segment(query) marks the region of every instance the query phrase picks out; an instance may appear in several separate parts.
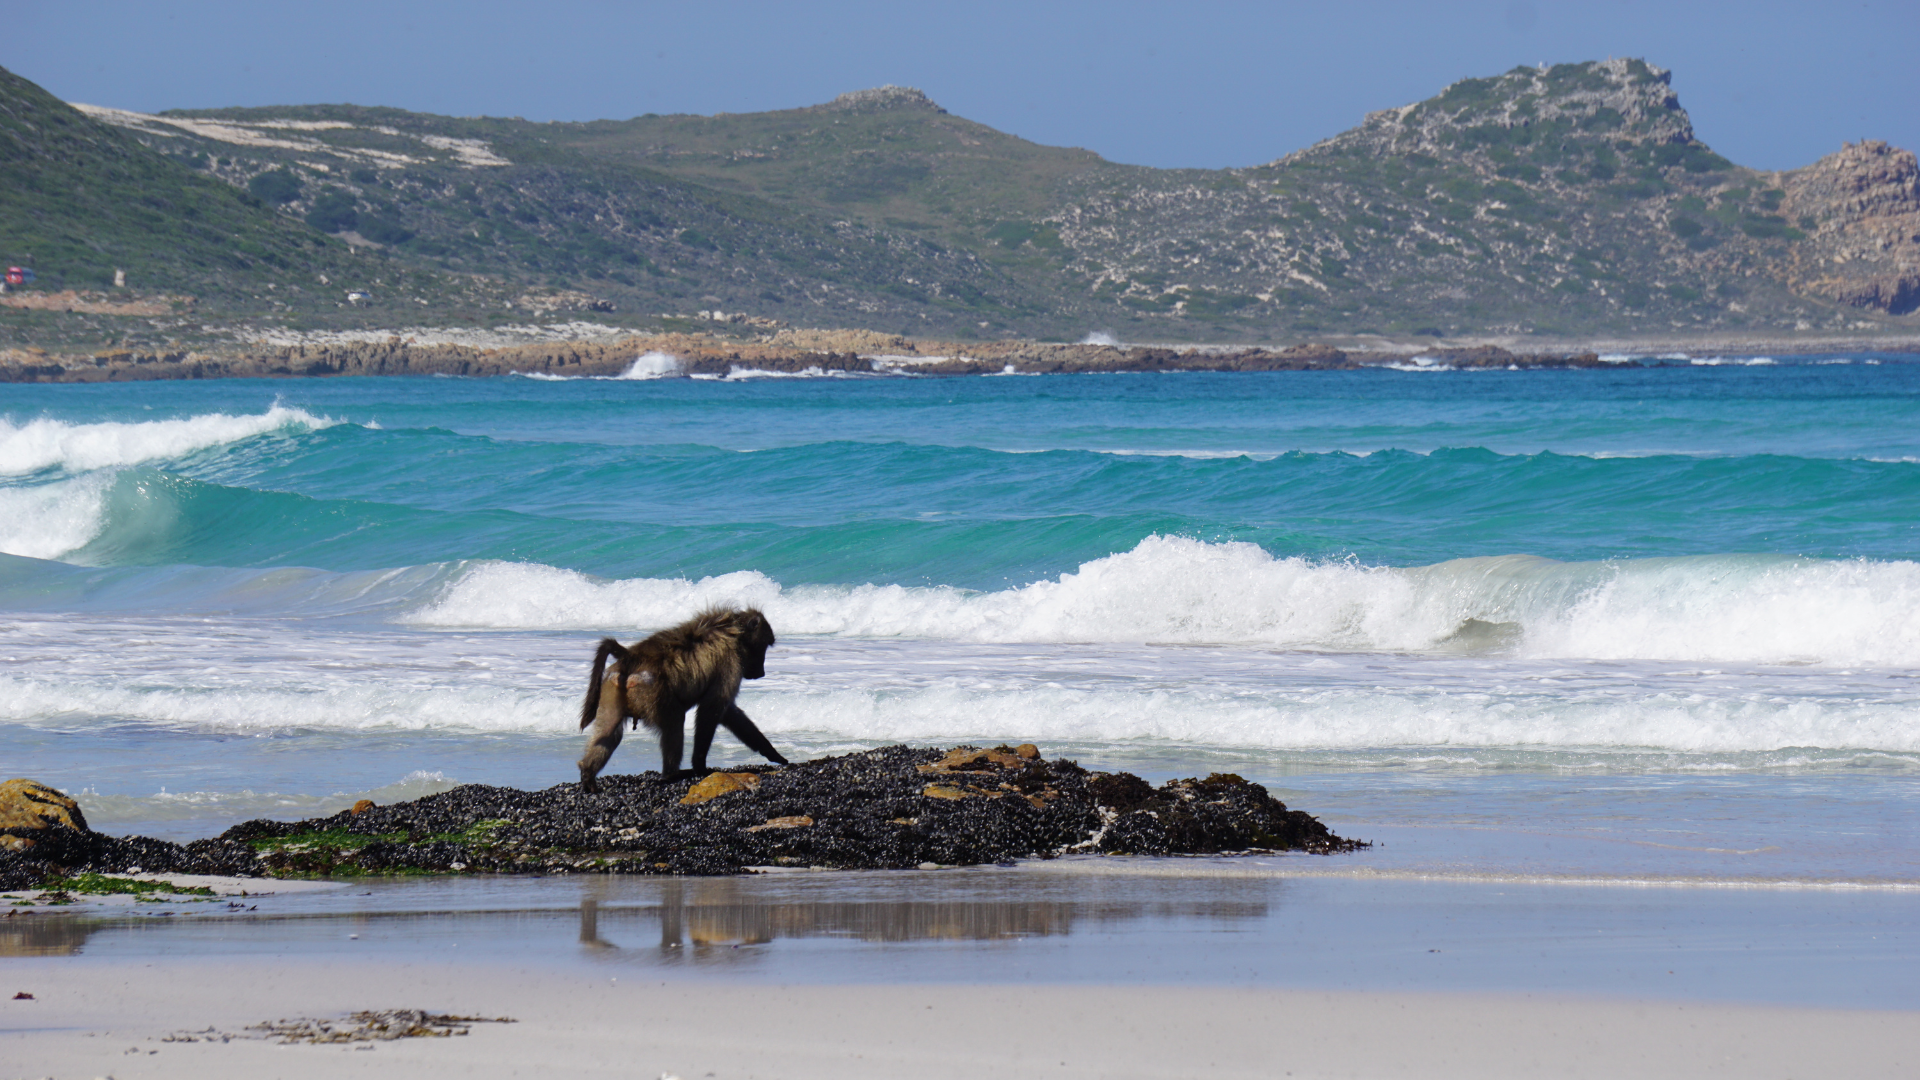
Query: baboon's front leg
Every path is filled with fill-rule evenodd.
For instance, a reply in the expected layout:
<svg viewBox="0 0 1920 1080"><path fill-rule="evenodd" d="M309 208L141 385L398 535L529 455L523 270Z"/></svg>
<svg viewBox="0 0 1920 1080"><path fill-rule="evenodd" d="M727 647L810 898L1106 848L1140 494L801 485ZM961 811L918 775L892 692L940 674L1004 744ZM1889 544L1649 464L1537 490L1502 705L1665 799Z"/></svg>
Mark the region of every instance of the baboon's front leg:
<svg viewBox="0 0 1920 1080"><path fill-rule="evenodd" d="M746 746L776 764L789 764L745 713L735 705L731 705L720 722Z"/></svg>

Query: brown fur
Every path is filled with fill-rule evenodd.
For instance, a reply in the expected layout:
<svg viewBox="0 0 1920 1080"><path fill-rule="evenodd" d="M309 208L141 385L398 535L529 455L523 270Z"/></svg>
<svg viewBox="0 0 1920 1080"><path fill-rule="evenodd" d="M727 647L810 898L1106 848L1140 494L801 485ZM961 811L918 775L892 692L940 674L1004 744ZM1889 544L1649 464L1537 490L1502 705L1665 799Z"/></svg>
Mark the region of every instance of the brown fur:
<svg viewBox="0 0 1920 1080"><path fill-rule="evenodd" d="M597 775L620 743L626 720L653 728L660 736L663 775L669 778L710 771L704 763L716 728L723 725L747 746L778 764L787 762L734 702L742 680L764 677L766 652L777 640L769 623L758 609L711 609L626 648L610 637L597 646L581 717L581 728L591 728L588 747L579 763L582 788L597 791ZM691 771L680 770L684 715L697 707ZM612 671L607 671L607 659L617 660Z"/></svg>

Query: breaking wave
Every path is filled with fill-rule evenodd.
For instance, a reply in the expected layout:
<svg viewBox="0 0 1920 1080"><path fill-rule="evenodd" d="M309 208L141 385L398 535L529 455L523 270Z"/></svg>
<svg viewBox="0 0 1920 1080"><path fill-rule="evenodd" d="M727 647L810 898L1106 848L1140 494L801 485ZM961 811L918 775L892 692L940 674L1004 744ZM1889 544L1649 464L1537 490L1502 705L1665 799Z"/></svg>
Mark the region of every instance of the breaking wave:
<svg viewBox="0 0 1920 1080"><path fill-rule="evenodd" d="M899 637L988 642L1147 642L1256 645L1337 650L1496 650L1537 657L1902 665L1920 664L1920 563L1726 555L1569 564L1527 555L1472 558L1407 569L1274 557L1256 545L1152 535L1127 552L1093 560L1060 577L1002 591L884 585L786 587L760 572L743 571L695 580L654 578L604 580L538 563L470 563L437 600L401 618L418 625L538 629L644 628L666 625L707 604L758 605L786 633L856 637Z"/></svg>
<svg viewBox="0 0 1920 1080"><path fill-rule="evenodd" d="M0 553L53 560L86 546L101 534L106 522L105 508L116 477L112 472L99 472L72 479L21 487L0 487Z"/></svg>
<svg viewBox="0 0 1920 1080"><path fill-rule="evenodd" d="M330 427L338 422L300 409L276 404L259 415L208 414L172 420L75 424L49 418L18 423L0 418L0 475L22 476L53 469L81 472L164 460L282 430L313 431Z"/></svg>

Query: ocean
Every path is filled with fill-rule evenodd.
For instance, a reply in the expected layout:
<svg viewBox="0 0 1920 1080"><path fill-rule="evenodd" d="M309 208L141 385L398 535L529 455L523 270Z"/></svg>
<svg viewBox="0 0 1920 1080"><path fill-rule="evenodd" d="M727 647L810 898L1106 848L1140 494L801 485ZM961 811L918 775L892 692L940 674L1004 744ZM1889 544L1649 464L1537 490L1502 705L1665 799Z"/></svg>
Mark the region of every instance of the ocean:
<svg viewBox="0 0 1920 1080"><path fill-rule="evenodd" d="M0 387L0 726L6 771L68 790L102 831L191 840L252 817L307 817L477 782L537 788L576 779L578 705L598 637L636 638L715 602L761 606L781 638L740 703L791 759L890 744L1037 743L1045 754L1155 779L1236 771L1375 849L1350 856L1288 859L1289 873L1477 880L1920 886L1920 364L1864 354L1573 371L1380 370L1246 374L674 379L531 379L341 379ZM657 768L651 745L629 739L609 771ZM715 764L757 761L722 732Z"/></svg>

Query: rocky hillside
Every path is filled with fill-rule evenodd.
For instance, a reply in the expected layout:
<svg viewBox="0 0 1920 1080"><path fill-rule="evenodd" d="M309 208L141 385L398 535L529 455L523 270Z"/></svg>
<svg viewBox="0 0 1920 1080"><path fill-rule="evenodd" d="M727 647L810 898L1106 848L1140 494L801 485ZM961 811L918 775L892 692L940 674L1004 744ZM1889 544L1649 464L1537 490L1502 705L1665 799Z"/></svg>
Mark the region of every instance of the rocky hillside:
<svg viewBox="0 0 1920 1080"><path fill-rule="evenodd" d="M244 275L179 267L171 292L225 285L291 324L385 323L447 311L479 325L567 309L639 329L687 329L673 318L721 312L759 324L854 325L919 336L1077 338L1093 329L1131 340L1300 340L1326 334L1623 336L1914 330L1920 319L1920 177L1912 153L1867 142L1791 173L1760 173L1724 159L1700 140L1662 70L1635 59L1531 68L1455 83L1430 100L1369 115L1357 128L1264 165L1228 170L1163 170L1117 165L1084 150L1040 146L950 114L918 91L888 86L789 111L567 123L435 116L348 105L138 114L89 107L62 122L178 184L226 184L225 204L273 220L287 254L252 262ZM80 242L28 251L39 268L96 283L101 262ZM84 187L16 153L4 166L42 192ZM115 244L142 228L161 241L191 224L181 213L113 225ZM12 77L0 85L0 116L38 90ZM332 261L345 257L359 300L347 301ZM0 256L16 259L23 244L0 228Z"/></svg>
<svg viewBox="0 0 1920 1080"><path fill-rule="evenodd" d="M1890 284L1920 265L1920 245L1887 227L1916 194L1910 153L1904 177L1883 157L1851 150L1794 174L1765 174L1735 166L1698 140L1663 71L1632 59L1516 70L1495 78L1464 80L1429 101L1370 115L1360 127L1267 165L1220 174L1160 175L1138 185L1088 185L1081 197L1052 217L1074 266L1096 281L1095 290L1139 311L1230 313L1306 331L1356 327L1442 334L1700 328L1832 328L1911 311L1915 303ZM1838 286L1799 269L1829 244L1807 237L1813 218L1842 245L1887 240L1870 285ZM1841 208L1832 191L1862 189L1857 208Z"/></svg>
<svg viewBox="0 0 1920 1080"><path fill-rule="evenodd" d="M1811 237L1792 247L1784 276L1798 291L1861 309L1910 314L1920 307L1920 173L1913 151L1894 149L1883 142L1864 141L1785 177L1782 212Z"/></svg>

